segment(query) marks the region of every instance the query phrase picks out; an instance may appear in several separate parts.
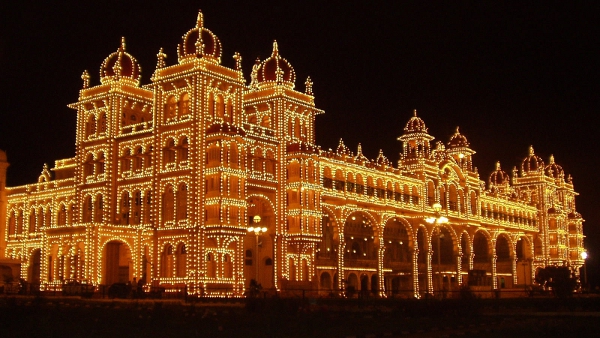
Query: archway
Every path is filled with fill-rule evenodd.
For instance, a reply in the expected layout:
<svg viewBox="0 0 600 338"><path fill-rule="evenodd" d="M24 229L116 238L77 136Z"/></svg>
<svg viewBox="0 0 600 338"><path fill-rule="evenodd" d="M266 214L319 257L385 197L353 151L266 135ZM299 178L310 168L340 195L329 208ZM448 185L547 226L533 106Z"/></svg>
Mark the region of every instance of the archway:
<svg viewBox="0 0 600 338"><path fill-rule="evenodd" d="M41 281L41 249L36 249L32 252L30 264L28 272L28 282L33 285L39 285Z"/></svg>
<svg viewBox="0 0 600 338"><path fill-rule="evenodd" d="M529 238L522 236L518 238L516 246L517 264L517 284L524 286L531 285L532 283L532 261L533 261L531 244Z"/></svg>
<svg viewBox="0 0 600 338"><path fill-rule="evenodd" d="M473 240L473 251L474 255L473 260L473 269L469 273L469 285L478 286L487 286L491 285L491 276L487 274L492 272L492 268L490 254L490 247L488 239L483 232L479 231L475 233Z"/></svg>
<svg viewBox="0 0 600 338"><path fill-rule="evenodd" d="M431 266L432 264L434 290L451 290L457 288L457 285L453 285L451 284L457 280L454 278L456 271L456 262L454 252L454 243L451 232L446 227L440 226L433 230L434 231L431 238L431 246L433 252Z"/></svg>
<svg viewBox="0 0 600 338"><path fill-rule="evenodd" d="M509 240L506 235L499 235L496 240L496 274L498 277L498 288L508 288L512 287L512 279L513 263L511 246Z"/></svg>
<svg viewBox="0 0 600 338"><path fill-rule="evenodd" d="M125 283L132 280L133 274L133 263L130 249L126 243L115 240L107 243L104 248L103 256L104 258L103 263L104 267L103 284L108 285L115 283Z"/></svg>
<svg viewBox="0 0 600 338"><path fill-rule="evenodd" d="M383 231L384 251L383 259L384 279L384 283L386 294L398 294L400 290L404 291L407 297L413 293L413 283L412 254L410 248L412 243L409 233L409 228L399 220L393 218L387 222Z"/></svg>
<svg viewBox="0 0 600 338"><path fill-rule="evenodd" d="M270 201L264 197L253 196L248 199L248 227L264 229L266 232L261 231L260 233L250 232L245 236L244 243L244 252L251 254L254 259L248 261L244 268L244 274L247 286L253 278L265 289L271 289L275 287L274 280L274 265L273 267L275 228L275 215Z"/></svg>

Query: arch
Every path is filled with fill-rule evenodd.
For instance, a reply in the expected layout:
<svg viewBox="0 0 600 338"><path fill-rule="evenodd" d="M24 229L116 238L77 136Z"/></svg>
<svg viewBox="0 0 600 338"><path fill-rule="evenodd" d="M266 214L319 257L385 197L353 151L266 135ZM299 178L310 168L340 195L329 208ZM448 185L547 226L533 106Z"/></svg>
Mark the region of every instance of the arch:
<svg viewBox="0 0 600 338"><path fill-rule="evenodd" d="M93 211L93 207L92 196L88 195L84 197L84 203L82 213L82 222L87 223L92 221Z"/></svg>
<svg viewBox="0 0 600 338"><path fill-rule="evenodd" d="M189 104L189 96L187 92L185 92L180 95L178 103L178 112L179 116L182 116L187 115L190 113Z"/></svg>
<svg viewBox="0 0 600 338"><path fill-rule="evenodd" d="M183 220L188 218L187 207L187 192L188 188L186 183L183 182L179 184L177 192L177 200L176 204L177 212L176 219L179 220Z"/></svg>
<svg viewBox="0 0 600 338"><path fill-rule="evenodd" d="M185 277L187 274L187 251L185 243L184 244L183 242L178 244L176 251L176 259L175 257L176 265L176 277Z"/></svg>
<svg viewBox="0 0 600 338"><path fill-rule="evenodd" d="M86 127L86 131L85 136L88 137L89 137L96 134L96 117L94 114L90 114L87 121Z"/></svg>
<svg viewBox="0 0 600 338"><path fill-rule="evenodd" d="M320 284L319 282L320 289L325 290L331 290L332 288L332 283L331 276L329 272L322 272L320 276Z"/></svg>
<svg viewBox="0 0 600 338"><path fill-rule="evenodd" d="M473 245L474 263L489 263L491 258L491 242L489 234L483 230L479 230L475 232L473 239Z"/></svg>
<svg viewBox="0 0 600 338"><path fill-rule="evenodd" d="M175 117L176 116L177 104L177 100L174 95L169 95L166 100L165 107L165 112L164 114L165 118L165 122Z"/></svg>
<svg viewBox="0 0 600 338"><path fill-rule="evenodd" d="M30 283L34 285L34 287L38 287L41 282L41 249L37 248L32 250L30 255L30 259L29 263L27 280Z"/></svg>
<svg viewBox="0 0 600 338"><path fill-rule="evenodd" d="M173 244L167 243L163 246L163 250L161 254L161 277L168 278L173 277L174 273L174 269L175 265L173 251L174 253Z"/></svg>
<svg viewBox="0 0 600 338"><path fill-rule="evenodd" d="M130 248L126 241L119 240L112 240L104 244L103 249L102 261L103 265L103 284L108 285L115 283L125 283L131 281L133 278L133 261Z"/></svg>
<svg viewBox="0 0 600 338"><path fill-rule="evenodd" d="M164 189L162 205L162 211L163 221L174 221L174 201L175 203L174 196L173 187L170 183Z"/></svg>

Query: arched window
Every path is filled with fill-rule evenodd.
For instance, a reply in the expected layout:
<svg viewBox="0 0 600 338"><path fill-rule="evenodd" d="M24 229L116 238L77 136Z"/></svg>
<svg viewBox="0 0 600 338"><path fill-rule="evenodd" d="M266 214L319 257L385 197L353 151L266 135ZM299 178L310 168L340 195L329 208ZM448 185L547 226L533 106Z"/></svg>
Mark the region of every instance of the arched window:
<svg viewBox="0 0 600 338"><path fill-rule="evenodd" d="M89 176L94 174L94 163L93 156L92 154L88 154L84 163L83 168L83 177L85 178Z"/></svg>
<svg viewBox="0 0 600 338"><path fill-rule="evenodd" d="M93 209L93 205L91 196L86 196L84 202L83 210L82 211L83 215L82 216L83 220L81 220L85 223L93 221L92 220Z"/></svg>
<svg viewBox="0 0 600 338"><path fill-rule="evenodd" d="M133 199L133 224L138 225L141 223L142 200L142 195L140 190L134 192Z"/></svg>
<svg viewBox="0 0 600 338"><path fill-rule="evenodd" d="M98 175L104 174L105 168L105 163L104 153L100 152L98 155L98 159L95 164L96 168L95 170Z"/></svg>
<svg viewBox="0 0 600 338"><path fill-rule="evenodd" d="M238 168L239 166L239 158L237 145L235 143L231 143L233 144L230 144L230 150L229 154L230 158L230 166L233 168Z"/></svg>
<svg viewBox="0 0 600 338"><path fill-rule="evenodd" d="M214 95L212 92L209 94L208 103L209 115L214 118L215 116L215 100Z"/></svg>
<svg viewBox="0 0 600 338"><path fill-rule="evenodd" d="M102 113L98 122L100 135L106 133L107 129L107 120L106 113Z"/></svg>
<svg viewBox="0 0 600 338"><path fill-rule="evenodd" d="M184 277L186 276L187 268L186 270L187 265L186 256L187 256L186 247L184 243L180 243L177 248L176 253L176 276L179 277Z"/></svg>
<svg viewBox="0 0 600 338"><path fill-rule="evenodd" d="M126 191L122 193L121 202L120 214L121 220L120 224L129 225L130 223L130 211L131 203L130 196L129 192Z"/></svg>
<svg viewBox="0 0 600 338"><path fill-rule="evenodd" d="M101 195L97 195L96 197L95 206L94 221L97 222L102 222L103 220L103 196Z"/></svg>
<svg viewBox="0 0 600 338"><path fill-rule="evenodd" d="M134 152L133 163L133 169L136 171L140 171L143 167L143 153L142 148L138 146L135 150Z"/></svg>
<svg viewBox="0 0 600 338"><path fill-rule="evenodd" d="M176 96L170 95L167 99L165 106L165 121L167 121L175 117L176 115L177 101L175 97Z"/></svg>
<svg viewBox="0 0 600 338"><path fill-rule="evenodd" d="M164 250L162 254L162 276L168 278L173 277L173 249L172 245L168 244L167 244L164 249Z"/></svg>
<svg viewBox="0 0 600 338"><path fill-rule="evenodd" d="M121 172L127 172L131 170L131 153L130 149L125 149L121 158Z"/></svg>
<svg viewBox="0 0 600 338"><path fill-rule="evenodd" d="M170 138L166 142L165 146L163 150L164 162L165 164L172 163L175 161L175 145L174 140Z"/></svg>
<svg viewBox="0 0 600 338"><path fill-rule="evenodd" d="M232 122L233 124L233 106L231 98L230 97L227 101L226 108L225 121L231 124Z"/></svg>
<svg viewBox="0 0 600 338"><path fill-rule="evenodd" d="M96 134L96 119L94 114L90 114L90 115L87 122L86 129L86 137L89 137Z"/></svg>
<svg viewBox="0 0 600 338"><path fill-rule="evenodd" d="M163 208L162 212L164 221L172 221L174 217L173 213L174 205L174 195L173 188L170 184L165 187L165 191L163 195Z"/></svg>
<svg viewBox="0 0 600 338"><path fill-rule="evenodd" d="M177 220L182 220L187 219L187 187L185 183L181 183L178 188L177 195Z"/></svg>
<svg viewBox="0 0 600 338"><path fill-rule="evenodd" d="M215 112L217 117L223 118L224 116L225 108L223 100L223 98L221 95L217 95L216 98L216 110Z"/></svg>
<svg viewBox="0 0 600 338"><path fill-rule="evenodd" d="M14 235L16 231L16 218L14 210L13 212L11 212L9 219L9 235Z"/></svg>
<svg viewBox="0 0 600 338"><path fill-rule="evenodd" d="M57 215L57 225L59 226L66 225L67 216L67 212L66 207L64 204L61 204Z"/></svg>
<svg viewBox="0 0 600 338"><path fill-rule="evenodd" d="M181 140L179 147L179 155L178 160L181 161L187 161L188 159L188 141L187 137L183 137Z"/></svg>
<svg viewBox="0 0 600 338"><path fill-rule="evenodd" d="M29 228L28 232L31 233L37 232L36 231L37 225L37 221L35 209L33 209L30 211L29 222Z"/></svg>
<svg viewBox="0 0 600 338"><path fill-rule="evenodd" d="M180 97L180 99L178 103L178 108L179 116L181 116L186 115L190 113L189 106L189 96L187 93L183 93Z"/></svg>
<svg viewBox="0 0 600 338"><path fill-rule="evenodd" d="M144 209L144 223L150 223L151 211L152 204L151 191L149 190L145 192L144 197L145 202Z"/></svg>

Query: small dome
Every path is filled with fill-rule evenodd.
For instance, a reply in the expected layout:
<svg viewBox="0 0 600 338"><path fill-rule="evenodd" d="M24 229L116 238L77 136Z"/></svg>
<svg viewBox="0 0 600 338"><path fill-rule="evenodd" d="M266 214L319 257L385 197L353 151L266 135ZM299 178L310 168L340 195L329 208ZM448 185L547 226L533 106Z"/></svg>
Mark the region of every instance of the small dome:
<svg viewBox="0 0 600 338"><path fill-rule="evenodd" d="M7 162L7 157L6 152L0 149L0 162Z"/></svg>
<svg viewBox="0 0 600 338"><path fill-rule="evenodd" d="M139 85L141 74L141 68L136 59L131 55L125 51L125 38L122 38L120 47L117 51L110 54L102 63L100 71L101 83L106 84L113 81L126 80L135 85Z"/></svg>
<svg viewBox="0 0 600 338"><path fill-rule="evenodd" d="M508 184L510 181L508 174L501 169L500 163L499 160L496 164L496 170L490 174L489 181L490 186L494 186Z"/></svg>
<svg viewBox="0 0 600 338"><path fill-rule="evenodd" d="M427 133L427 129L425 124L423 120L419 117L417 115L417 111L415 108L413 117L409 120L404 129L407 133Z"/></svg>
<svg viewBox="0 0 600 338"><path fill-rule="evenodd" d="M256 78L259 85L267 83L281 83L293 89L296 75L294 70L290 63L279 55L278 46L277 42L274 40L273 49L271 56L262 62L258 67L256 71Z"/></svg>
<svg viewBox="0 0 600 338"><path fill-rule="evenodd" d="M545 167L544 171L547 176L555 178L555 179L564 177L564 171L561 166L555 163L554 157L555 156L551 155L550 160L550 164Z"/></svg>
<svg viewBox="0 0 600 338"><path fill-rule="evenodd" d="M455 134L451 137L449 142L448 143L448 147L450 148L465 147L469 147L469 143L466 137L459 132L459 127L457 127L456 130Z"/></svg>
<svg viewBox="0 0 600 338"><path fill-rule="evenodd" d="M201 11L199 11L196 27L190 30L182 37L182 41L178 46L178 59L180 63L198 58L205 58L216 63L220 62L222 51L222 46L220 41L216 35L209 30L203 27L203 16Z"/></svg>
<svg viewBox="0 0 600 338"><path fill-rule="evenodd" d="M542 159L538 156L534 154L534 151L533 146L530 146L529 151L529 155L523 160L522 165L522 172L525 173L543 170L544 168L544 163Z"/></svg>

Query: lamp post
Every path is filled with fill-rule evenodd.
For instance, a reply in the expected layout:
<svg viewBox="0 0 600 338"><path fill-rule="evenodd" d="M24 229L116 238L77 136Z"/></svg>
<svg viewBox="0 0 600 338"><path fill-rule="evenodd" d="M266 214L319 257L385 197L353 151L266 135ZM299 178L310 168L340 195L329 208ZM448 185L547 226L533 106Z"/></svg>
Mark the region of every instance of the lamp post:
<svg viewBox="0 0 600 338"><path fill-rule="evenodd" d="M442 207L440 203L436 203L432 206L434 210L434 217L428 217L425 219L427 223L434 224L435 227L439 224L443 224L448 222L448 218L444 216L441 216L441 211ZM441 262L441 240L443 236L441 229L438 226L437 231L438 234L437 239L438 250L437 255L438 279L438 289L442 289Z"/></svg>
<svg viewBox="0 0 600 338"><path fill-rule="evenodd" d="M583 261L584 282L584 291L587 290L587 277L586 262L585 262L588 256L588 254L586 251L582 251L584 252L581 252L581 257Z"/></svg>
<svg viewBox="0 0 600 338"><path fill-rule="evenodd" d="M259 258L259 235L262 233L266 233L267 229L266 227L260 227L259 222L260 224L261 218L258 214L253 217L253 224L255 224L254 228L252 226L247 229L249 233L251 233L250 232L255 234L256 257L255 261L256 263L256 282L258 286L259 282L259 263L260 265Z"/></svg>

